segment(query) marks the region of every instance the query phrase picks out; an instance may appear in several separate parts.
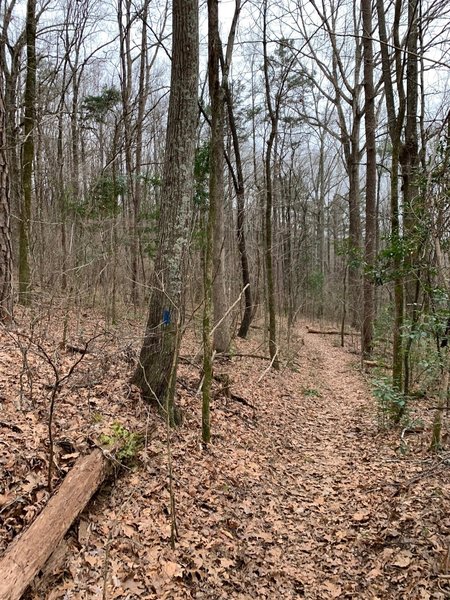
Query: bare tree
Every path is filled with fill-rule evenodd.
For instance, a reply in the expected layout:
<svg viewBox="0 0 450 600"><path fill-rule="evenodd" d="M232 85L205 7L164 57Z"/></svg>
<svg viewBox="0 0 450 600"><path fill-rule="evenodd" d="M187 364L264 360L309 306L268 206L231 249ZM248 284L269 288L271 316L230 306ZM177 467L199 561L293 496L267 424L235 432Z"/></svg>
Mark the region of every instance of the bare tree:
<svg viewBox="0 0 450 600"><path fill-rule="evenodd" d="M250 277L249 261L246 240L245 224L246 220L245 199L245 184L240 145L235 115L233 95L229 83L229 74L237 26L242 6L241 0L236 0L232 23L228 37L225 57L222 62L223 79L222 84L224 91L228 117L228 123L232 140L235 163L235 170L229 162L229 165L237 202L237 239L240 258L242 279L245 303L244 311L238 332L238 336L245 339L248 333L250 325L254 315Z"/></svg>
<svg viewBox="0 0 450 600"><path fill-rule="evenodd" d="M347 248L348 254L348 277L350 301L350 316L353 327L360 327L361 283L361 270L360 263L361 255L360 178L360 132L363 113L361 106L361 82L362 50L359 36L360 24L360 16L357 3L348 4L335 0L330 2L311 0L314 11L321 24L320 29L314 25L313 31L307 24L311 17L298 1L300 19L298 25L306 42L303 54L312 61L313 72L318 69L322 77L316 75L312 76L312 82L319 90L322 97L330 101L335 107L338 127L338 131L329 131L342 143L343 157L348 179L349 227ZM341 31L348 31L348 35L342 35Z"/></svg>

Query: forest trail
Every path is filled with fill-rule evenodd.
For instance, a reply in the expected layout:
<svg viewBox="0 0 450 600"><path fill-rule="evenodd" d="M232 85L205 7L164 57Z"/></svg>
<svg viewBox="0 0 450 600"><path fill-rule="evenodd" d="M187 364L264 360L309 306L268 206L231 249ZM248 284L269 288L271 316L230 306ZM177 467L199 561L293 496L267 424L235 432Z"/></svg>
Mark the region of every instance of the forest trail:
<svg viewBox="0 0 450 600"><path fill-rule="evenodd" d="M268 369L266 360L237 356L217 363L215 371L229 374L232 392L253 406L226 397L216 383L212 417L213 442L207 450L200 445L199 370L186 362L179 367L179 401L185 413L184 426L170 434L178 535L175 549L171 550L166 432L162 421L133 394L124 399L129 368L118 361L101 386L86 392L91 408L87 411L78 387L61 394L58 427L65 427L65 439L95 437L111 430L111 423L119 421L132 431L148 425L149 441L136 466L101 491L66 538L44 576L27 595L31 600L170 599L286 600L292 598L326 600L330 598L381 599L442 599L450 597L448 548L450 539L448 455L434 460L427 452L427 434L406 437L401 445L399 431L379 432L376 416L376 404L367 381L358 368L358 355L336 346L334 336L310 335L302 328L295 337L291 365L278 373ZM236 354L261 354L261 340L237 341ZM25 478L25 491L39 484L36 470ZM24 435L27 419L5 414L8 421L18 423ZM46 432L32 420L34 441ZM183 352L195 353L196 344L190 340ZM87 374L93 365L85 364Z"/></svg>

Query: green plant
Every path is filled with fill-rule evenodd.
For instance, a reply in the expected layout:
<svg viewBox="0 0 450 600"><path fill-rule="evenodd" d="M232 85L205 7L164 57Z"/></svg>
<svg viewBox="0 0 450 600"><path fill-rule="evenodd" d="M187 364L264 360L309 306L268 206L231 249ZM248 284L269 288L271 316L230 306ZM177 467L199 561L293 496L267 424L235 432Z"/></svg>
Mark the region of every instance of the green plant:
<svg viewBox="0 0 450 600"><path fill-rule="evenodd" d="M398 390L392 385L392 381L388 378L382 377L373 381L374 388L373 392L378 404L378 418L380 427L385 428L398 424L405 417L405 413L407 406L407 397Z"/></svg>
<svg viewBox="0 0 450 600"><path fill-rule="evenodd" d="M319 398L321 397L321 393L317 390L313 388L303 388L302 390L302 394L306 397L315 397Z"/></svg>
<svg viewBox="0 0 450 600"><path fill-rule="evenodd" d="M102 422L103 418L103 416L100 412L96 411L92 413L91 418L94 423L98 423Z"/></svg>
<svg viewBox="0 0 450 600"><path fill-rule="evenodd" d="M121 462L127 463L132 462L143 445L143 436L138 433L132 432L127 429L120 423L116 422L111 425L112 433L111 435L102 434L100 440L102 444L116 450L116 458Z"/></svg>

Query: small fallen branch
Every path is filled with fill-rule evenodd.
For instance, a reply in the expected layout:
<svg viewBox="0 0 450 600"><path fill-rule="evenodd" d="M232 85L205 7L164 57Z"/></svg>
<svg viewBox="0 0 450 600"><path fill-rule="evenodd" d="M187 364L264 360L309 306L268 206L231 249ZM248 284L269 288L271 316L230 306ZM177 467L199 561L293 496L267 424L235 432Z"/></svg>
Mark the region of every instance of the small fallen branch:
<svg viewBox="0 0 450 600"><path fill-rule="evenodd" d="M251 408L256 411L256 407L247 400L244 398L233 393L232 393L227 397L235 401Z"/></svg>
<svg viewBox="0 0 450 600"><path fill-rule="evenodd" d="M271 361L271 358L267 356L263 355L256 354L236 353L226 353L228 354L223 354L219 356L225 356L231 358L239 357L240 358L250 358Z"/></svg>
<svg viewBox="0 0 450 600"><path fill-rule="evenodd" d="M5 600L19 600L36 575L42 568L75 520L104 481L109 471L109 462L100 449L95 449L91 454L79 458L55 495L51 498L46 506L29 528L13 542L0 561L0 599Z"/></svg>
<svg viewBox="0 0 450 600"><path fill-rule="evenodd" d="M67 343L62 347L67 351L73 353L78 353L83 355L88 354L92 353L91 352L86 346L86 345L81 347Z"/></svg>
<svg viewBox="0 0 450 600"><path fill-rule="evenodd" d="M0 421L0 427L7 428L11 430L16 433L23 433L22 429L16 425L12 423L9 423L4 421Z"/></svg>
<svg viewBox="0 0 450 600"><path fill-rule="evenodd" d="M259 378L257 382L259 384L272 367L278 355L278 349L277 349L269 365L262 374Z"/></svg>

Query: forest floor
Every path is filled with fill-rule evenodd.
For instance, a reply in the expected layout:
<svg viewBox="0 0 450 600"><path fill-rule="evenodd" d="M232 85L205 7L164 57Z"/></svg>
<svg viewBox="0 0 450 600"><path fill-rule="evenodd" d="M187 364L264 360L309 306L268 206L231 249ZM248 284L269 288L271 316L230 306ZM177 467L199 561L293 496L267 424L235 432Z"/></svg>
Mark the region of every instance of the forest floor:
<svg viewBox="0 0 450 600"><path fill-rule="evenodd" d="M340 347L334 336L312 335L299 325L281 372L268 371L269 361L242 355L264 355L260 330L253 330L249 341L235 340L233 357L216 362L216 374L229 374L231 398L216 381L212 415L213 443L206 449L201 445L200 369L193 360L200 347L192 332L186 336L179 373L178 400L184 411L184 425L170 434L178 538L172 550L167 432L163 422L128 384L134 353L139 345L141 327L131 320L92 342L88 353L58 394L54 426L59 480L68 472L79 454L88 451L90 445L114 438L114 423L131 432L145 432L145 445L138 453L134 465L123 470L100 490L69 532L27 594L29 600L195 599L286 600L291 598L324 599L340 598L425 600L450 598L450 452L434 456L428 452L432 412L418 402L410 419L424 418L425 429L380 430L377 406L366 375L360 373L358 355ZM29 341L30 326L0 333L0 554L45 505L48 444L47 419L52 372L36 343L45 349L63 375L80 356L76 350L58 346L61 335L54 318L33 322L33 341ZM86 317L68 325L69 343L78 347L103 328Z"/></svg>

